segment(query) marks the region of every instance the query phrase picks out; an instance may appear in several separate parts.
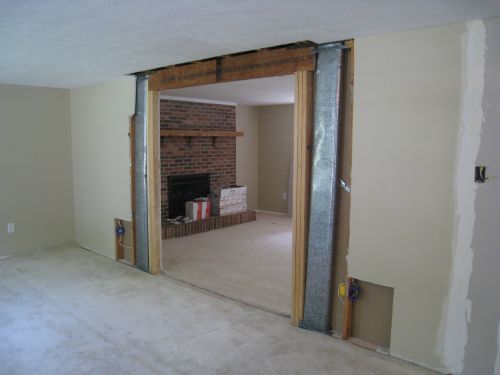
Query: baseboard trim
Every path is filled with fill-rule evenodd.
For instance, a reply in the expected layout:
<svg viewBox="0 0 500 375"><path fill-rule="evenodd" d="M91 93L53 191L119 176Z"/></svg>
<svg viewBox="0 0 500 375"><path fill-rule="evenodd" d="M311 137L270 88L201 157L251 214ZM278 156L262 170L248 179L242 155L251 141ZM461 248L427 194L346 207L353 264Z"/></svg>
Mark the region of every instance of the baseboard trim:
<svg viewBox="0 0 500 375"><path fill-rule="evenodd" d="M254 210L258 213L262 213L271 214L279 216L287 216L287 213L277 212L273 211L261 210Z"/></svg>

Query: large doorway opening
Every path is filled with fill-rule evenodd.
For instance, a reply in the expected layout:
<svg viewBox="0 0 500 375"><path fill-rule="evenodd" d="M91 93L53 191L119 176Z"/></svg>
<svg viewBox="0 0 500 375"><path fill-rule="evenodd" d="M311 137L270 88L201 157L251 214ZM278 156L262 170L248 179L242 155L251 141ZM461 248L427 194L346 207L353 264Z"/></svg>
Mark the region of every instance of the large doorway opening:
<svg viewBox="0 0 500 375"><path fill-rule="evenodd" d="M161 267L164 275L250 305L287 316L291 315L292 293L293 179L294 117L294 75L281 76L199 86L161 91L159 101L161 178L162 210L162 236Z"/></svg>

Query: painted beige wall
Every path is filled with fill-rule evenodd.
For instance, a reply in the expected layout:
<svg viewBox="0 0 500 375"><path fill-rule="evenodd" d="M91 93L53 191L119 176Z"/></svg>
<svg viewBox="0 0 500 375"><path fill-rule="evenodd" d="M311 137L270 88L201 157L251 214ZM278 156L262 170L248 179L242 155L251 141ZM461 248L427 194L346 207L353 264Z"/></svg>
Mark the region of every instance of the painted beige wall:
<svg viewBox="0 0 500 375"><path fill-rule="evenodd" d="M18 254L22 252L72 241L74 237L72 181L69 91L58 89L5 85L1 84L0 89L0 257ZM7 225L10 221L15 224L15 232L7 235Z"/></svg>
<svg viewBox="0 0 500 375"><path fill-rule="evenodd" d="M244 136L236 139L236 180L238 185L247 186L247 202L248 208L254 210L258 208L258 144L259 138L258 115L258 107L241 105L237 105L236 110L236 129L244 132Z"/></svg>
<svg viewBox="0 0 500 375"><path fill-rule="evenodd" d="M259 185L258 208L261 210L283 213L287 213L288 209L288 202L282 198L282 193L288 193L288 188L290 161L292 157L293 143L294 109L293 104L285 105L261 106L258 111L259 116L259 150L258 154L259 172Z"/></svg>
<svg viewBox="0 0 500 375"><path fill-rule="evenodd" d="M113 217L131 220L130 173L130 160L128 131L129 127L129 117L135 112L135 78L128 77L113 82L71 90L71 108L74 193L76 241L84 247L111 258L115 258Z"/></svg>
<svg viewBox="0 0 500 375"><path fill-rule="evenodd" d="M390 352L394 355L438 369L443 369L437 350L439 325L450 273L454 217L453 196L454 169L460 106L462 67L462 38L465 29L463 24L356 39L351 225L350 247L348 259L349 276L394 288L394 303Z"/></svg>

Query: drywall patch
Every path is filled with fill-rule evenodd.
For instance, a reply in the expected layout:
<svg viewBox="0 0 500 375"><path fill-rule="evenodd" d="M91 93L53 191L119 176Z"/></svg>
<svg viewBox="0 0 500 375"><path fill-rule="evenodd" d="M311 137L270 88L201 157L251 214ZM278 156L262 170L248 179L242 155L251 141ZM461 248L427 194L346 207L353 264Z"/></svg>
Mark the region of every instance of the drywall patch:
<svg viewBox="0 0 500 375"><path fill-rule="evenodd" d="M467 298L472 267L474 250L471 246L474 231L475 215L475 202L477 185L473 181L473 170L479 150L481 129L483 121L482 101L484 88L485 50L485 26L481 20L466 22L466 32L464 38L464 68L465 86L463 90L461 120L457 151L457 162L455 176L455 198L456 214L453 247L452 269L450 276L450 285L447 305L443 310L443 315L440 328L440 344L438 349L441 353L443 361L448 370L455 374L461 373L463 366L463 362L467 340L467 324L470 320L471 306L471 301Z"/></svg>

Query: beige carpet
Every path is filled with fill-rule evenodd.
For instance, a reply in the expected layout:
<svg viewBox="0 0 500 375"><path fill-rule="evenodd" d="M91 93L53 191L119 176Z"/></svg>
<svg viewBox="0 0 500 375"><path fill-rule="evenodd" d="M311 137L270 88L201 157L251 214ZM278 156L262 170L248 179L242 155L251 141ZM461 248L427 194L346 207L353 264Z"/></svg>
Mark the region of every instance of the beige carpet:
<svg viewBox="0 0 500 375"><path fill-rule="evenodd" d="M69 246L65 246L0 260L0 375L49 374L66 375L92 374L121 375L254 375L260 374L279 375L403 375L421 375L434 373L402 361L320 334L293 327L287 319L190 288L167 278L156 277L88 251Z"/></svg>
<svg viewBox="0 0 500 375"><path fill-rule="evenodd" d="M271 214L257 213L257 221L186 237L166 240L163 241L162 265L165 275L251 305L282 314L289 315L291 310L292 229L291 218Z"/></svg>

